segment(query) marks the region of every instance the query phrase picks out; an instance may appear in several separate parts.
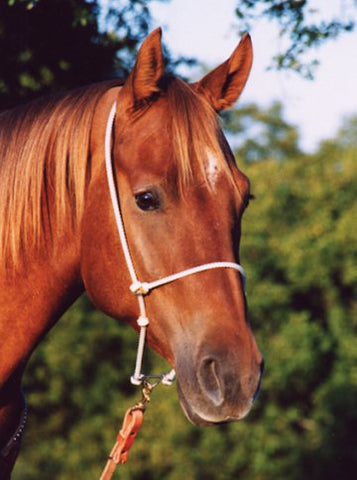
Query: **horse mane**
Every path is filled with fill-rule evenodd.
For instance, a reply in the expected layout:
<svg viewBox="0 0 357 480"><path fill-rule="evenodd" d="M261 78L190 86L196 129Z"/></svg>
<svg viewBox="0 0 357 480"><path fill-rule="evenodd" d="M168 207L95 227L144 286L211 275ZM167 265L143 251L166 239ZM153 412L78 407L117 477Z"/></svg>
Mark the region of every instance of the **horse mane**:
<svg viewBox="0 0 357 480"><path fill-rule="evenodd" d="M0 258L16 265L31 248L40 246L41 234L46 223L52 234L53 227L59 233L70 223L75 226L83 210L86 186L90 165L88 160L90 135L93 115L98 101L109 88L119 84L117 82L105 82L78 89L65 94L49 96L0 114L0 175L1 179L0 200Z"/></svg>

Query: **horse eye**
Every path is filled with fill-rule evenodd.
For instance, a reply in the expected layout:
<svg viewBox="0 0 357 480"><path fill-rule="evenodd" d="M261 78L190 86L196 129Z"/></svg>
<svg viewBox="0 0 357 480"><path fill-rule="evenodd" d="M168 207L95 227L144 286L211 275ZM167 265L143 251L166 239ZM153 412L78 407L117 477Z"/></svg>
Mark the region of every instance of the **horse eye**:
<svg viewBox="0 0 357 480"><path fill-rule="evenodd" d="M141 210L146 211L155 210L159 208L160 206L160 201L157 194L155 192L151 191L144 191L146 192L141 192L136 194L135 196L135 200L137 205Z"/></svg>

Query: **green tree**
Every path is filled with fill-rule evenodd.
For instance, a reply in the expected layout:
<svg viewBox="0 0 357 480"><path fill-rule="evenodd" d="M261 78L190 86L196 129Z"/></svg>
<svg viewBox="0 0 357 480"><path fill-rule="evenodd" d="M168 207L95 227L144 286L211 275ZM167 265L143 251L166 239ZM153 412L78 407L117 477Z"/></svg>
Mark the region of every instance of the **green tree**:
<svg viewBox="0 0 357 480"><path fill-rule="evenodd" d="M151 27L151 18L149 8L150 0L119 0L109 3L107 14L103 16L103 28L99 25L100 5L99 0L1 0L0 5L0 110L4 109L36 97L42 94L55 92L113 77L124 78L132 65L134 55L138 46Z"/></svg>
<svg viewBox="0 0 357 480"><path fill-rule="evenodd" d="M272 63L273 68L293 70L309 78L313 77L314 68L318 63L317 58L309 59L309 53L329 40L334 39L342 34L354 30L356 23L356 0L336 0L332 2L319 2L319 3L307 0L240 0L237 2L236 15L247 30L258 21L264 19L275 22L279 28L280 35L284 42L283 51L274 55Z"/></svg>
<svg viewBox="0 0 357 480"><path fill-rule="evenodd" d="M133 330L119 325L113 320L94 309L84 295L60 321L34 355L25 376L25 389L28 394L30 421L24 447L24 455L21 454L13 477L23 480L40 479L97 478L108 454L110 443L114 443L117 428L125 410L134 403L133 394L134 390L129 380L135 362L137 335Z"/></svg>
<svg viewBox="0 0 357 480"><path fill-rule="evenodd" d="M328 152L325 144L316 155L297 158L279 164L273 161L248 165L247 172L251 178L258 199L245 218L245 229L243 258L247 258L252 267L251 311L253 324L258 325L262 344L266 346L267 371L263 396L264 408L258 424L252 435L265 435L265 445L260 453L264 458L259 470L261 474L251 478L328 479L349 479L357 464L356 441L353 432L356 427L357 409L350 403L357 390L357 352L353 346L356 333L356 288L357 282L355 221L357 212L356 193L356 147L340 149L337 159L334 147ZM249 470L255 469L257 465L253 457Z"/></svg>
<svg viewBox="0 0 357 480"><path fill-rule="evenodd" d="M254 104L248 104L227 112L223 113L223 128L229 135L233 135L233 141L238 137L240 144L235 146L237 157L245 162L250 162L271 159L282 161L287 158L295 157L301 153L298 144L298 130L284 119L282 104L278 102L274 102L266 109L261 108Z"/></svg>

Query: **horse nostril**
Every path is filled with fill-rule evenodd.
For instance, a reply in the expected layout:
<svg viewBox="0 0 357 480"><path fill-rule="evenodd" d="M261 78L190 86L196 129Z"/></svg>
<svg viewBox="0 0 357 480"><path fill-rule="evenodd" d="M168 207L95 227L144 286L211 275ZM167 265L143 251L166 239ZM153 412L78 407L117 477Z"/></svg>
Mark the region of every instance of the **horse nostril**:
<svg viewBox="0 0 357 480"><path fill-rule="evenodd" d="M199 383L203 393L208 397L215 406L220 406L224 401L224 392L222 391L221 384L219 377L218 365L215 359L209 357L204 359L203 360L201 366L198 373L198 377Z"/></svg>

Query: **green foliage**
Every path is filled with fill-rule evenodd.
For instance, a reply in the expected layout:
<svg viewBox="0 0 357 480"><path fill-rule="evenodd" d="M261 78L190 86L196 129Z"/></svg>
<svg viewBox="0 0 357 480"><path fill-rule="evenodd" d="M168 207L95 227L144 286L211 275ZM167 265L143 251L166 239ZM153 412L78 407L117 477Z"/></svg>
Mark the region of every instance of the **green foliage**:
<svg viewBox="0 0 357 480"><path fill-rule="evenodd" d="M293 157L301 153L298 146L298 133L295 127L287 123L283 117L283 108L280 102L275 101L268 108L263 109L254 104L248 104L235 109L227 111L222 114L224 130L229 134L237 135L241 143L236 149L237 156L245 162L251 162L265 160L271 158L281 162L288 157Z"/></svg>
<svg viewBox="0 0 357 480"><path fill-rule="evenodd" d="M179 408L175 388L161 387L154 391L142 428L130 455L129 463L121 468L118 475L133 480L229 480L233 479L258 480L349 480L357 465L357 409L355 400L357 392L357 353L355 342L357 326L356 191L357 180L355 119L350 119L335 139L324 143L315 155L298 154L283 161L271 160L244 164L252 183L252 190L256 197L247 210L243 223L242 258L248 273L248 299L251 322L266 360L266 370L260 397L248 418L238 423L203 429L190 425ZM14 480L58 480L98 478L125 410L140 397L128 383L134 364L137 336L132 330L109 319L93 309L86 298L82 298L64 317L36 352L26 374L26 388L30 405L30 417L22 451L14 475ZM150 354L146 360L146 369L161 371L167 368L159 358Z"/></svg>
<svg viewBox="0 0 357 480"><path fill-rule="evenodd" d="M95 311L86 298L82 297L63 318L60 325L55 327L41 348L37 350L26 374L26 387L30 408L31 424L27 440L31 452L31 460L19 461L18 470L18 479L45 479L52 478L61 479L76 478L76 472L80 464L85 472L94 478L98 476L95 460L104 459L107 453L104 449L106 440L112 441L115 430L111 422L124 412L125 407L123 399L129 397L133 390L128 381L135 360L136 334L127 328L120 329L114 321ZM122 404L122 409L118 408Z"/></svg>
<svg viewBox="0 0 357 480"><path fill-rule="evenodd" d="M264 18L277 23L281 37L285 40L283 52L275 54L272 64L275 69L289 69L311 79L315 68L318 63L317 58L310 59L306 54L329 40L334 39L344 33L353 31L356 24L356 2L353 0L329 2L328 6L323 2L315 2L307 0L239 0L235 13L248 30L252 24ZM331 14L333 10L337 11Z"/></svg>
<svg viewBox="0 0 357 480"><path fill-rule="evenodd" d="M356 286L357 282L356 233L357 204L356 199L356 147L340 148L340 138L330 143L330 152L325 144L316 155L288 159L283 163L272 161L247 165L246 173L250 176L257 199L245 217L242 256L252 268L248 272L251 287L250 300L252 324L258 327L260 342L266 354L267 368L263 394L264 405L257 428L269 432L269 420L274 420L274 429L278 435L277 452L265 455L265 474L247 478L316 479L349 478L357 463L356 449L357 445L353 432L356 427L357 409L351 405L357 389L357 351L353 346L356 333ZM266 446L273 444L272 439L267 435ZM256 465L253 453L252 466ZM269 468L275 470L270 475Z"/></svg>

